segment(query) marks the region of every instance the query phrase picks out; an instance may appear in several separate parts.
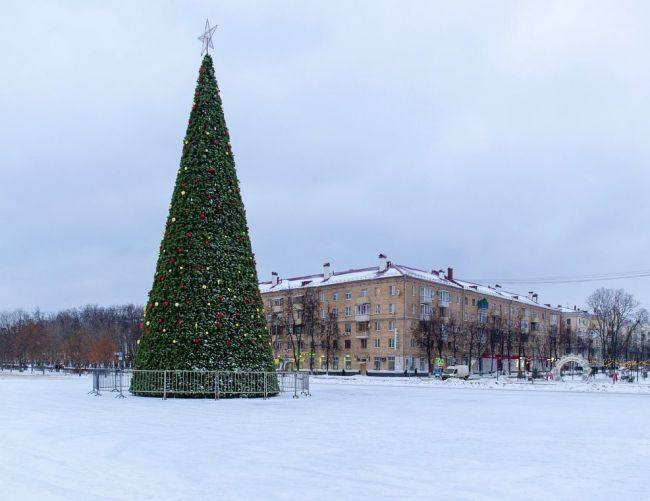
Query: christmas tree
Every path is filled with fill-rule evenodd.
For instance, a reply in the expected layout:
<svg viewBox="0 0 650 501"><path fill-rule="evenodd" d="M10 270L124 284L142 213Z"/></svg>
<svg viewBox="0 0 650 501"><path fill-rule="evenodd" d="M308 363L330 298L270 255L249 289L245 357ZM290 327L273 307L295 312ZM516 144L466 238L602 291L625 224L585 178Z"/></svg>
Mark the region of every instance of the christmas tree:
<svg viewBox="0 0 650 501"><path fill-rule="evenodd" d="M202 61L182 152L182 156L162 241L153 284L145 310L145 321L134 365L134 369L234 371L274 371L273 359L244 209L218 87L215 77L212 58L207 53ZM132 391L137 394L147 394L147 382L134 377Z"/></svg>

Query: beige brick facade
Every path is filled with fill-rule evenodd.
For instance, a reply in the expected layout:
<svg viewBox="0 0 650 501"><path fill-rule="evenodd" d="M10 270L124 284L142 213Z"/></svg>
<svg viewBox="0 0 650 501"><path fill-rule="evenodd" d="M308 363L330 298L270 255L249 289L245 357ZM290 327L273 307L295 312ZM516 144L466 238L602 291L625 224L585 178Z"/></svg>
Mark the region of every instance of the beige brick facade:
<svg viewBox="0 0 650 501"><path fill-rule="evenodd" d="M560 317L558 309L537 303L537 296L512 294L497 287L489 287L454 279L453 270L428 272L390 263L381 255L379 265L371 268L332 273L327 264L321 274L285 279L274 276L272 281L260 284L277 359L284 368L293 367L293 349L286 329L278 328L286 320L288 296L294 306L297 331L301 336L302 368L308 368L311 349L311 336L306 332L301 298L308 294L316 299L318 318L325 322L329 312L335 315L340 334L335 349L330 350L329 369L361 372L376 371L401 373L405 370L422 372L428 370L426 356L414 332L420 320L435 317L443 324L454 324L460 333L466 333L471 325L480 326L482 334L498 325L526 339L526 357L542 360L550 354L548 339L557 330ZM444 335L442 345L442 356L448 363L468 361L467 336ZM325 354L319 330L314 333L314 370L324 368ZM476 346L471 360L480 360L489 346L484 340ZM510 355L518 354L518 339L511 340ZM496 351L492 343L489 354L503 353L503 342ZM490 359L491 369L496 370L498 356Z"/></svg>

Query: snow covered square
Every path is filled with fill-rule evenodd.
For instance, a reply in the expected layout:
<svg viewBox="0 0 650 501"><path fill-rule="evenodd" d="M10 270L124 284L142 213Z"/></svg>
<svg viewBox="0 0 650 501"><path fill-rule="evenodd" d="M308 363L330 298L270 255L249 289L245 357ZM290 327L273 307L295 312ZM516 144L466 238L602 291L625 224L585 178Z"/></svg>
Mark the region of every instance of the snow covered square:
<svg viewBox="0 0 650 501"><path fill-rule="evenodd" d="M120 400L106 392L100 398L87 394L92 385L89 377L0 373L2 412L0 471L2 499L184 500L203 499L427 499L484 500L518 498L530 500L559 499L647 499L647 472L650 466L649 386L575 383L518 384L489 381L447 382L414 378L316 377L312 380L312 396L295 399L288 393L272 399L184 400L130 397Z"/></svg>

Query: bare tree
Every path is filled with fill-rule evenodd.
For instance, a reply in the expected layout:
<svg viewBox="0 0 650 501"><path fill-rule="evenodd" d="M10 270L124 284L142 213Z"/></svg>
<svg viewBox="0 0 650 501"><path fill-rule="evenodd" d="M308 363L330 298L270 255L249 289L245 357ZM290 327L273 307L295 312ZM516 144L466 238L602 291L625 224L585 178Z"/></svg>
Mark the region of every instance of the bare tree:
<svg viewBox="0 0 650 501"><path fill-rule="evenodd" d="M329 373L329 370L333 353L337 353L339 349L338 341L340 336L338 318L336 313L328 306L322 309L325 317L321 323L319 331L320 335L320 348L325 354L326 373Z"/></svg>
<svg viewBox="0 0 650 501"><path fill-rule="evenodd" d="M316 346L315 337L317 334L320 327L321 320L319 314L320 303L317 290L313 289L306 289L303 299L303 312L302 316L303 328L305 334L309 340L309 370L312 374L314 370L314 359L316 351Z"/></svg>
<svg viewBox="0 0 650 501"><path fill-rule="evenodd" d="M302 320L303 311L302 310L303 296L296 296L291 288L288 288L285 297L285 305L283 319L289 345L292 352L294 364L294 370L298 372L301 368L302 352L303 343L302 338L303 331Z"/></svg>
<svg viewBox="0 0 650 501"><path fill-rule="evenodd" d="M424 315L422 319L412 325L412 334L417 344L421 351L425 356L427 361L427 371L430 376L433 372L434 365L433 360L436 354L442 359L443 341L443 332L446 328L443 323L442 318L435 315L435 309L431 308L429 312Z"/></svg>
<svg viewBox="0 0 650 501"><path fill-rule="evenodd" d="M602 357L606 365L614 365L620 354L623 343L624 327L635 324L635 315L639 314L637 310L639 303L634 299L633 295L621 289L611 289L599 288L587 298L587 303L594 313L597 334L600 341Z"/></svg>

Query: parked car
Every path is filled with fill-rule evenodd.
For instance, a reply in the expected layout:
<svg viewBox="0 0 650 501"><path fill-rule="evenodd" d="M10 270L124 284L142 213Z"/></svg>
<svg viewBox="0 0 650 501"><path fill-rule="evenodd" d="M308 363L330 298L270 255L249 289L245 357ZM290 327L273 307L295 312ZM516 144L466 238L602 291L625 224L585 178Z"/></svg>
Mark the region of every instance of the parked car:
<svg viewBox="0 0 650 501"><path fill-rule="evenodd" d="M468 379L469 375L469 365L451 365L453 366L448 366L445 370L442 375L442 381L450 378L455 378Z"/></svg>

